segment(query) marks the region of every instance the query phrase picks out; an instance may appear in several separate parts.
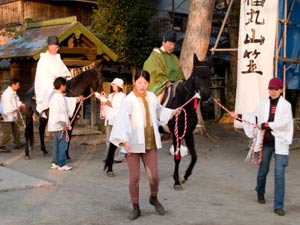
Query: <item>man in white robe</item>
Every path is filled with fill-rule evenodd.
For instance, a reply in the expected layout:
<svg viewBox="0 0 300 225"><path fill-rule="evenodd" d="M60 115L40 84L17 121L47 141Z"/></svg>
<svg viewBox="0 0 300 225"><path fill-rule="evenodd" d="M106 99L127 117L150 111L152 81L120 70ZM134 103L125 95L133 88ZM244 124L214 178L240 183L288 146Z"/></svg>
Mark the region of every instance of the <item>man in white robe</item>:
<svg viewBox="0 0 300 225"><path fill-rule="evenodd" d="M3 135L1 141L0 152L9 152L10 150L6 147L9 143L11 139L11 134L13 137L15 149L19 149L25 145L20 141L20 137L18 125L17 121L18 117L18 113L19 109L20 111L25 109L25 105L20 100L17 94L17 91L20 87L20 80L16 78L12 78L10 82L10 86L8 86L6 90L3 93L1 97L1 103L0 112L3 118L2 125L2 129Z"/></svg>
<svg viewBox="0 0 300 225"><path fill-rule="evenodd" d="M49 108L49 101L53 93L54 88L53 85L54 80L58 77L62 77L67 78L72 76L70 72L62 60L60 54L57 53L59 49L59 44L57 36L49 36L47 40L48 48L47 52L40 54L40 58L38 62L36 72L34 85L36 98L37 110L40 113Z"/></svg>

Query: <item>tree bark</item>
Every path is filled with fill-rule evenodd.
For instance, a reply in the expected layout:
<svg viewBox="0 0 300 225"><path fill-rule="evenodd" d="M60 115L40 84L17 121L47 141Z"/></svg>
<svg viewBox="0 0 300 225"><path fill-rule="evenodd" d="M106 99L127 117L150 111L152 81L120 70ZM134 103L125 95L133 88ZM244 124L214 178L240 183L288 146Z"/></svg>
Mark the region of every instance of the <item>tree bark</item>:
<svg viewBox="0 0 300 225"><path fill-rule="evenodd" d="M187 26L180 57L180 64L184 74L187 79L190 75L193 67L193 55L195 52L199 60L204 60L206 56L209 44L210 39L212 22L212 18L215 2L215 0L191 0L190 3L189 16Z"/></svg>

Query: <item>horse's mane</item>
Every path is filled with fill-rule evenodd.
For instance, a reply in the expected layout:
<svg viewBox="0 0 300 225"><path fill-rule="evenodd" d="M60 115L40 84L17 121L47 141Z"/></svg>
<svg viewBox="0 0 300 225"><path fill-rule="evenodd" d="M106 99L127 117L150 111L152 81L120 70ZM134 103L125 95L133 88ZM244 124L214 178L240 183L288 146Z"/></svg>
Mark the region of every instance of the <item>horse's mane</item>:
<svg viewBox="0 0 300 225"><path fill-rule="evenodd" d="M92 68L92 69L84 71L78 75L72 78L71 80L72 80L77 83L80 82L84 81L86 78L91 76L92 74L93 76L92 70L95 70L95 68Z"/></svg>

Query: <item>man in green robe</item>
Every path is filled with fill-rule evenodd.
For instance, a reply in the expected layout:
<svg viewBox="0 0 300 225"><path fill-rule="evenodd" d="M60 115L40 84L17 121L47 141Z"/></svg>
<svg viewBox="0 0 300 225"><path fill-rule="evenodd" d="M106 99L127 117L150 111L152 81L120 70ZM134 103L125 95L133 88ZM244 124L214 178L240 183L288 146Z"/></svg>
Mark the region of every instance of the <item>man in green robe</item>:
<svg viewBox="0 0 300 225"><path fill-rule="evenodd" d="M159 48L154 48L150 55L144 64L143 69L150 73L150 84L148 90L154 92L156 96L161 96L165 88L170 86L174 82L185 79L177 57L176 55L172 53L175 49L176 35L175 31L169 30L163 35L162 46Z"/></svg>

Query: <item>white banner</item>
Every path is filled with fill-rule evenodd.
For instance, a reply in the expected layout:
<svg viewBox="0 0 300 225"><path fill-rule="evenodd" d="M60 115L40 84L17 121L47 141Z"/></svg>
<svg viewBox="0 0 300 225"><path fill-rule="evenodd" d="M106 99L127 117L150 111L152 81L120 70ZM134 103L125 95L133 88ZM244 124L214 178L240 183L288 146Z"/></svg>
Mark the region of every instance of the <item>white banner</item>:
<svg viewBox="0 0 300 225"><path fill-rule="evenodd" d="M253 112L261 98L268 97L268 83L271 78L273 78L273 69L274 65L273 61L275 53L275 43L276 29L278 18L278 0L241 0L240 21L239 33L238 56L237 83L236 99L235 108L235 112L240 114ZM235 121L234 127L241 128L240 123Z"/></svg>

